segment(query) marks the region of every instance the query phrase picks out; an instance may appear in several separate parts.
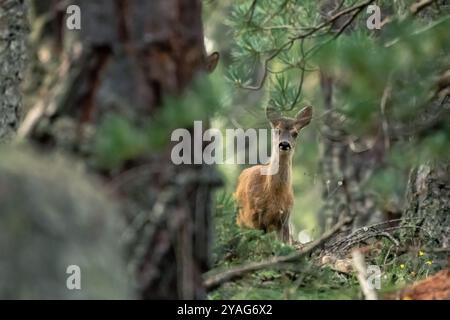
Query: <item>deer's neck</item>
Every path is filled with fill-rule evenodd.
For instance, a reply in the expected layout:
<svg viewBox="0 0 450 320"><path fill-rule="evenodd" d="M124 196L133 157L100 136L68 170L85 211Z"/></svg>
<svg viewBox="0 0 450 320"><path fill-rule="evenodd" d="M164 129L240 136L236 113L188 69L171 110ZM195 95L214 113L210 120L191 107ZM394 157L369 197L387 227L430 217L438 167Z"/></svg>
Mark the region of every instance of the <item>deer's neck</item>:
<svg viewBox="0 0 450 320"><path fill-rule="evenodd" d="M270 160L271 172L275 174L268 175L267 178L268 187L271 189L289 188L291 187L292 171L292 153L287 154L283 153L280 154L278 150L274 150L272 153L271 162ZM278 165L278 170L276 169Z"/></svg>

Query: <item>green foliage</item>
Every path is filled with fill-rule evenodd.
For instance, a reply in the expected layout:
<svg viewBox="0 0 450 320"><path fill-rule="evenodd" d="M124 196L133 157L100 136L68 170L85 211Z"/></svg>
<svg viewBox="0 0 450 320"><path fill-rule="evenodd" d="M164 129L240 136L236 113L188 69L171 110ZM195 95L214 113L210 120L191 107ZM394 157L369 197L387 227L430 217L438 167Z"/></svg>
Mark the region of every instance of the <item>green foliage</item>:
<svg viewBox="0 0 450 320"><path fill-rule="evenodd" d="M405 190L404 189L407 182L407 172L405 172L398 167L389 166L389 167L379 170L373 175L368 183L367 187L375 192L378 196L382 204L388 203L390 199L397 198L403 198Z"/></svg>
<svg viewBox="0 0 450 320"><path fill-rule="evenodd" d="M247 229L240 229L236 224L236 214L237 210L232 195L222 191L217 197L215 215L215 240L213 252L213 258L216 265L227 266L248 261L257 261L268 257L272 255L286 255L292 252L293 248L279 241L274 233L266 234L259 230Z"/></svg>
<svg viewBox="0 0 450 320"><path fill-rule="evenodd" d="M445 255L440 256L431 252L428 252L424 249L411 250L406 252L400 252L387 240L383 242L383 248L378 256L373 259L371 263L380 266L382 272L381 285L381 290L382 294L397 291L409 284L419 281L438 271L443 268L442 264L435 262Z"/></svg>
<svg viewBox="0 0 450 320"><path fill-rule="evenodd" d="M333 8L323 8L321 1L246 1L237 2L232 8L228 23L236 40L232 50L233 63L229 70L229 80L238 87L264 90L277 107L285 111L298 110L301 104L310 103L314 106L314 119L311 127L304 130L307 134L313 129L314 133L301 140L306 152L296 157L294 166L312 175L317 172L316 166L310 163L311 158L315 161L320 155L317 149L309 148L307 144L320 144L322 121L325 114L322 108L323 96L319 81L319 69L334 77L333 102L339 121L337 125L352 140L363 139L374 140L386 138L392 142L385 151L384 162L367 185L367 192L374 191L385 201L391 195L402 196L409 167L428 161L437 161L450 158L450 121L442 121L436 126L429 125L434 115L441 113L448 118L448 107L443 98L432 98L436 91L436 78L450 67L449 51L450 47L450 19L448 6L430 6L417 16L410 17L410 7L414 1L378 1L383 18L389 15L389 22L378 31L366 28L367 12L363 9L343 33L336 33L350 14L334 25L313 31L328 19L323 13ZM335 13L363 2L359 1L345 1ZM297 180L295 187L301 190L305 186Z"/></svg>
<svg viewBox="0 0 450 320"><path fill-rule="evenodd" d="M448 33L450 22L448 14L444 9L437 13L432 10L419 18L405 18L411 3L404 1L393 2L385 1L380 3L383 12L392 12L391 21L378 32L367 29L365 25L367 17L363 10L356 18L351 32L345 32L338 36L327 28L320 29L312 36L302 37L325 21L326 17L321 17L318 2L314 1L256 1L247 0L234 5L228 22L234 32L236 44L233 48L234 62L229 71L229 80L239 87L259 86L260 81L266 80L263 86L269 89L270 97L279 108L291 110L300 103L318 99L318 86L307 85L315 81L319 68L335 75L340 80L335 95L337 109L345 118L345 128L349 133L358 136L372 133L381 121L381 100L385 91L390 90L385 112L389 123L396 124L408 124L417 120L418 114L424 113L438 75L449 68L450 37ZM424 144L417 142L414 147L428 155L445 156L440 152L444 135L433 131L437 136ZM344 1L342 9L354 5L355 1ZM258 76L262 72L267 73L267 80Z"/></svg>
<svg viewBox="0 0 450 320"><path fill-rule="evenodd" d="M307 300L330 300L332 299L345 300L353 299L358 296L358 288L345 276L340 275L335 272L328 269L324 269L316 268L316 271L312 271L298 270L298 272L288 271L265 271L235 282L225 284L220 288L212 292L209 296L210 299L231 299L280 300L284 299ZM302 277L306 273L308 277Z"/></svg>
<svg viewBox="0 0 450 320"><path fill-rule="evenodd" d="M419 153L417 154L417 158L425 162L424 160L433 161L438 161L441 159L450 159L450 150L449 146L450 136L450 125L433 134L427 135L420 143Z"/></svg>
<svg viewBox="0 0 450 320"><path fill-rule="evenodd" d="M349 128L352 133L362 134L370 130L374 122L379 120L381 98L386 88L390 88L387 116L390 123L402 123L415 120L419 112L423 112L435 84L433 80L437 75L448 67L449 60L445 54L449 49L450 38L447 31L450 26L450 21L447 17L424 27L423 23L407 20L401 23L394 23L386 28L388 35L381 34L379 38L374 38L362 32L355 32L348 36L342 36L334 41L329 43L319 52L315 58L318 64L323 65L332 70L342 78L342 87L338 94L338 105L343 105L340 109L348 118Z"/></svg>
<svg viewBox="0 0 450 320"><path fill-rule="evenodd" d="M299 54L305 47L297 43L289 44L290 38L295 36L302 29L310 26L317 17L316 2L312 1L305 2L301 5L297 2L285 1L281 2L267 1L258 1L256 5L252 7L253 1L242 1L238 4L234 5L228 23L234 32L235 45L232 51L233 63L230 67L228 77L237 87L245 87L258 81L253 77L270 57L276 54L271 61L271 71L287 70L278 77L276 72L273 77L274 85L278 88L271 97L278 105L285 106L288 101L296 100L299 91L298 86L300 81L295 81L295 76L298 80L298 70L294 72L293 77L286 80L286 75L288 71L305 65Z"/></svg>
<svg viewBox="0 0 450 320"><path fill-rule="evenodd" d="M146 136L129 122L125 118L114 115L106 116L101 126L99 127L96 142L96 150L97 162L102 166L112 168L116 167L124 160L133 158L146 150L147 142Z"/></svg>
<svg viewBox="0 0 450 320"><path fill-rule="evenodd" d="M343 276L328 268L321 268L317 266L315 260L304 259L299 262L288 265L280 269L266 269L255 272L237 281L226 284L211 293L209 299L350 299L358 293L355 281L352 277ZM217 195L215 215L215 232L216 236L213 253L215 269L211 271L213 273L233 266L255 261L260 261L275 256L291 254L295 249L278 241L275 234L264 234L260 231L239 229L235 224L236 210L235 205L231 195L224 192Z"/></svg>
<svg viewBox="0 0 450 320"><path fill-rule="evenodd" d="M123 162L164 148L170 143L173 130L180 128L192 128L194 121L203 121L203 125L207 125L207 120L221 109L224 98L224 83L218 78L213 78L213 81L205 77L198 77L191 87L180 96L165 96L163 104L152 118L130 120L117 115L111 115L103 119L96 133L94 147L94 164L101 168L111 169L120 167Z"/></svg>
<svg viewBox="0 0 450 320"><path fill-rule="evenodd" d="M227 78L237 89L252 89L244 93L258 99L249 106L259 105L256 112L260 113L270 98L279 109L291 116L303 104L312 102L314 109L313 130L305 129L300 147L294 158L294 190L302 195L297 198L293 219L308 212L317 212L321 188L315 188L315 173L321 179L318 161L323 111L323 93L320 87L319 70L334 77L333 103L340 122L338 126L350 138L374 139L389 134L391 144L384 151L383 160L369 181L363 184L365 191L376 194L381 204L389 202L392 198L403 199L409 169L413 166L428 161L450 158L450 120L424 129L428 120L449 106L441 101L430 104L436 91L436 78L449 68L450 26L448 7L430 6L417 16L410 18L410 7L414 1L376 1L382 10L383 18L389 15L390 21L378 31L366 28L367 11L362 10L348 28L341 33L337 33L342 24L329 25L306 36L327 19L321 7L323 2L310 0L300 1L242 0L233 3L227 23L235 40L231 52L232 65L227 69ZM317 268L311 261L303 261L287 271L266 270L225 285L212 293L211 298L257 298L264 299L297 298L358 298L359 285L353 276L347 277L326 268ZM257 261L276 253L283 254L291 249L276 242L272 236L251 230L238 230L235 224L235 206L230 196L223 192L217 200L216 217L217 239L214 252L217 269L248 261ZM405 282L421 279L426 274L429 266L415 257L402 256L397 262L397 255L384 251L373 260L383 267L382 291L400 287ZM348 8L363 1L344 0L341 9ZM293 285L297 272L304 275L297 287ZM304 199L315 199L313 205Z"/></svg>

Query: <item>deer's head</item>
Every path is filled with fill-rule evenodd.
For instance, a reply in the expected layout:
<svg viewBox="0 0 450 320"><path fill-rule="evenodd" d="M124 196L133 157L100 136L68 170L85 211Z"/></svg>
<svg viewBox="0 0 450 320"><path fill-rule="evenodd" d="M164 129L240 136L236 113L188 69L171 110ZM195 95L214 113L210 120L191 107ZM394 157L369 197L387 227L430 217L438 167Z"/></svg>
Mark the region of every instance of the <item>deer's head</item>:
<svg viewBox="0 0 450 320"><path fill-rule="evenodd" d="M291 153L295 148L297 139L301 129L308 125L310 123L312 116L312 106L307 106L298 112L295 118L283 117L280 112L275 109L272 105L269 105L266 110L266 115L274 132L272 144L273 148L279 147L280 153Z"/></svg>

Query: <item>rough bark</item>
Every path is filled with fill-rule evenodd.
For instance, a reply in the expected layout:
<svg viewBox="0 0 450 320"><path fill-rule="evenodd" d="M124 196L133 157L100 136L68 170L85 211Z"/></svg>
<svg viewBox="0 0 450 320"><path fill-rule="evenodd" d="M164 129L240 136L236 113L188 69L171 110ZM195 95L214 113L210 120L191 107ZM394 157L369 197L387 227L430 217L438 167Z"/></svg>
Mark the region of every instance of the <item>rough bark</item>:
<svg viewBox="0 0 450 320"><path fill-rule="evenodd" d="M355 142L353 137L346 130L342 119L343 115L337 112L333 95L334 88L338 88L332 74L326 70L322 70L320 77L322 94L324 98L324 113L322 127L321 162L324 204L320 212L321 226L326 230L339 221L340 217L344 215L353 217L353 230L365 225L380 222L382 218L382 214L376 203L374 195L365 190L365 185L380 162L384 155L384 146L377 132L367 139L375 142L368 148L365 139ZM343 2L335 0L322 0L320 4L320 12L323 18L327 19L338 11ZM331 30L338 33L347 21L348 17L342 17L333 24ZM351 25L344 32L353 33Z"/></svg>
<svg viewBox="0 0 450 320"><path fill-rule="evenodd" d="M421 245L432 248L448 248L450 235L450 165L447 163L437 163L435 164L423 164L411 170L408 184L406 197L407 207L403 215L405 230L403 234L404 240L410 240L414 239L419 240Z"/></svg>
<svg viewBox="0 0 450 320"><path fill-rule="evenodd" d="M26 14L26 6L24 1L12 0L0 0L0 142L10 140L14 135L19 125L21 116L22 102L21 92L20 88L25 66L26 58L26 38L28 32Z"/></svg>
<svg viewBox="0 0 450 320"><path fill-rule="evenodd" d="M320 213L323 228L327 229L338 221L341 216L345 215L354 217L353 229L379 222L383 219L381 211L377 207L374 196L365 190L365 185L375 169L379 165L384 154L383 144L376 138L375 143L369 148L360 151L352 145L349 134L345 131L339 114L334 110L333 95L333 77L322 72L321 77L321 85L324 98L325 113L322 128L321 161L324 190L323 197L325 203Z"/></svg>
<svg viewBox="0 0 450 320"><path fill-rule="evenodd" d="M92 137L98 125L108 115L117 114L139 127L147 127L152 117L156 117L162 106L163 98L168 95L177 96L182 94L196 76L204 71L206 62L201 15L201 0L181 0L100 0L94 1L80 0L73 3L80 6L82 14L81 31L68 31L63 29L62 40L64 51L61 59L60 76L41 104L36 107L37 120L31 120L23 131L23 135L31 134L33 140L46 147L61 147L87 159L91 156ZM170 145L163 150L144 154L111 171L106 170L98 171L111 185L124 204L124 213L131 224L124 237L130 242L130 266L134 268L139 292L141 298L201 298L205 295L202 283L202 273L207 270L209 263L211 204L211 189L216 182L213 167L198 165L174 166L170 159Z"/></svg>

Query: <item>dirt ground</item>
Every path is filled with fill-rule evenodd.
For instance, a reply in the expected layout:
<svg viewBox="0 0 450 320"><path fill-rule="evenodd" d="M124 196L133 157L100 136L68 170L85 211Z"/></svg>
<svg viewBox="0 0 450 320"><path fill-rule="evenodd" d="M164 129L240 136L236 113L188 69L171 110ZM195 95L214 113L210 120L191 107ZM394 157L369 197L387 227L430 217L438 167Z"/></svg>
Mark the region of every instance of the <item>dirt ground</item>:
<svg viewBox="0 0 450 320"><path fill-rule="evenodd" d="M439 272L432 276L414 284L402 290L392 297L390 297L394 299L407 300L446 300L450 299L450 267Z"/></svg>

